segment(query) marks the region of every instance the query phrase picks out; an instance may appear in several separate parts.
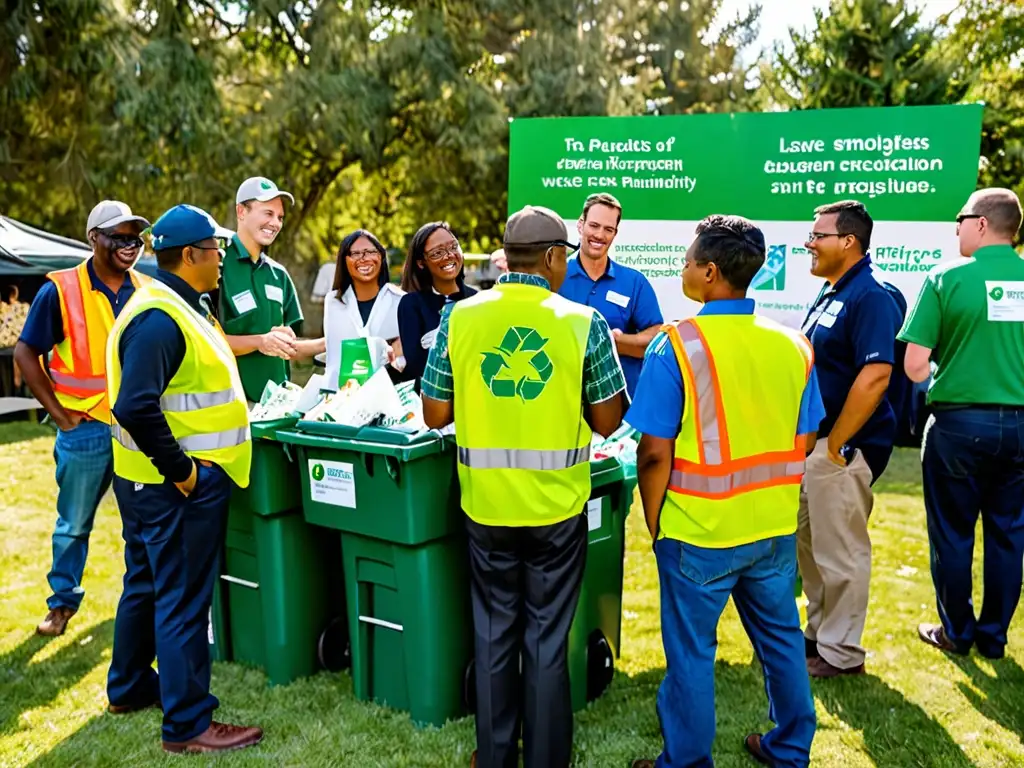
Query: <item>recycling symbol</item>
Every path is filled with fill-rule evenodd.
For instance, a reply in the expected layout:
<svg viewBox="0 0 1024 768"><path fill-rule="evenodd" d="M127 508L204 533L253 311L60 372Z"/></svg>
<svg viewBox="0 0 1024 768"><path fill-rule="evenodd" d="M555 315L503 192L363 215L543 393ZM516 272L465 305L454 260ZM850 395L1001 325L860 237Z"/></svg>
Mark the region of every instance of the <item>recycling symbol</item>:
<svg viewBox="0 0 1024 768"><path fill-rule="evenodd" d="M998 301L1003 298L1004 292L1002 288L996 285L989 293L989 295L993 300Z"/></svg>
<svg viewBox="0 0 1024 768"><path fill-rule="evenodd" d="M554 372L553 364L543 349L548 341L533 329L522 327L512 327L506 333L500 345L492 352L484 352L481 364L481 373L487 387L495 397L504 398L518 397L524 402L533 400L540 396Z"/></svg>
<svg viewBox="0 0 1024 768"><path fill-rule="evenodd" d="M311 473L314 480L318 481L318 482L323 480L325 475L325 471L322 464L315 464L312 469Z"/></svg>

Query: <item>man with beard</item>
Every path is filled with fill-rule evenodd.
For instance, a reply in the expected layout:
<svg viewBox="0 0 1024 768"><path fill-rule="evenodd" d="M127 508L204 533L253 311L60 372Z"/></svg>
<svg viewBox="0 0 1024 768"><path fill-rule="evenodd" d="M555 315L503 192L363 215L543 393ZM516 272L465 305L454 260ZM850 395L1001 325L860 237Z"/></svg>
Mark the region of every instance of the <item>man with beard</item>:
<svg viewBox="0 0 1024 768"><path fill-rule="evenodd" d="M297 331L301 329L303 314L293 281L285 267L262 252L273 243L282 229L285 214L284 199L294 204L294 197L264 177L251 177L241 184L236 195L237 232L225 250L219 294L219 318L232 349L238 358L238 366L247 399L253 402L259 401L268 381L280 384L289 379L289 360L307 358L326 351L324 339L297 339Z"/></svg>
<svg viewBox="0 0 1024 768"><path fill-rule="evenodd" d="M606 319L611 329L626 380L629 398L633 397L639 378L646 350L664 321L656 295L648 279L641 272L610 260L609 251L617 234L623 207L614 196L601 192L588 197L577 225L581 241L579 257L569 261L567 273L559 294L575 302L593 307Z"/></svg>
<svg viewBox="0 0 1024 768"><path fill-rule="evenodd" d="M150 224L122 202L107 200L95 205L88 218L86 235L94 253L77 267L53 272L36 296L15 349L14 360L23 373L26 384L58 428L54 451L58 490L56 524L52 539L52 567L47 577L52 593L47 602L49 611L36 631L43 636L62 636L70 619L79 608L85 592L81 585L96 508L112 480L111 418L105 383L105 346L115 319L145 277L132 269L143 243L138 234ZM43 361L52 350L47 371Z"/></svg>

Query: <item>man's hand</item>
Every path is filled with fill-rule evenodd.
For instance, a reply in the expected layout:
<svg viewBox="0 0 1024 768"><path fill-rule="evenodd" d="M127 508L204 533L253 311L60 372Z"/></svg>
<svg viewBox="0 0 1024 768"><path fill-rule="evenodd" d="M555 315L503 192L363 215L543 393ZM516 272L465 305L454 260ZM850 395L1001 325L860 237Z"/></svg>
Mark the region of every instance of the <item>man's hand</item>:
<svg viewBox="0 0 1024 768"><path fill-rule="evenodd" d="M267 333L260 335L257 350L264 355L283 358L290 361L297 353L297 349L294 332L289 335L279 329L275 329Z"/></svg>
<svg viewBox="0 0 1024 768"><path fill-rule="evenodd" d="M64 410L63 418L54 420L57 426L61 431L66 432L70 431L77 427L83 420L85 415L80 412Z"/></svg>
<svg viewBox="0 0 1024 768"><path fill-rule="evenodd" d="M193 459L191 472L188 478L181 482L176 482L175 485L178 489L186 498L191 495L196 485L198 471L198 467L195 461Z"/></svg>
<svg viewBox="0 0 1024 768"><path fill-rule="evenodd" d="M275 332L283 334L290 337L292 340L297 338L295 331L289 326L276 326L271 329L271 332Z"/></svg>
<svg viewBox="0 0 1024 768"><path fill-rule="evenodd" d="M829 460L834 464L842 468L847 467L847 462L845 458L843 458L841 454L842 446L838 448L833 448L832 442L830 439L827 446L827 455Z"/></svg>

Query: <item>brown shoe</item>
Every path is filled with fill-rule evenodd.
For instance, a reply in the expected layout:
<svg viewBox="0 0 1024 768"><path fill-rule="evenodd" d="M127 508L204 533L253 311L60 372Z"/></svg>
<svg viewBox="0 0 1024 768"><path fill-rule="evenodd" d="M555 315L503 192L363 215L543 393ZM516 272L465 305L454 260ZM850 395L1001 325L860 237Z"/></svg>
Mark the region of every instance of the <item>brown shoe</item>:
<svg viewBox="0 0 1024 768"><path fill-rule="evenodd" d="M477 750L474 750L471 756L470 768L476 768L477 760Z"/></svg>
<svg viewBox="0 0 1024 768"><path fill-rule="evenodd" d="M49 611L44 620L38 627L36 631L38 635L50 637L55 637L63 635L69 621L75 614L76 610L66 607L58 607Z"/></svg>
<svg viewBox="0 0 1024 768"><path fill-rule="evenodd" d="M256 745L263 739L263 730L257 727L245 727L215 722L211 722L210 727L202 734L186 742L163 742L164 751L172 753L209 753L236 750Z"/></svg>
<svg viewBox="0 0 1024 768"><path fill-rule="evenodd" d="M109 704L107 709L110 714L117 715L122 715L153 708L158 709L162 709L162 703L159 697L148 704L138 705L119 705Z"/></svg>
<svg viewBox="0 0 1024 768"><path fill-rule="evenodd" d="M761 741L762 735L757 733L750 733L745 740L744 745L748 753L756 760L763 765L772 766L774 764L763 750L761 746Z"/></svg>
<svg viewBox="0 0 1024 768"><path fill-rule="evenodd" d="M654 768L656 761L649 759L637 759L632 762L631 768Z"/></svg>
<svg viewBox="0 0 1024 768"><path fill-rule="evenodd" d="M865 668L863 663L854 667L848 668L839 668L834 666L827 662L824 658L819 657L807 660L807 666L808 674L812 677L820 679L827 679L842 676L862 675L865 674Z"/></svg>
<svg viewBox="0 0 1024 768"><path fill-rule="evenodd" d="M960 650L946 634L942 625L923 623L918 626L918 635L921 640L927 644L946 652L961 655L968 655Z"/></svg>

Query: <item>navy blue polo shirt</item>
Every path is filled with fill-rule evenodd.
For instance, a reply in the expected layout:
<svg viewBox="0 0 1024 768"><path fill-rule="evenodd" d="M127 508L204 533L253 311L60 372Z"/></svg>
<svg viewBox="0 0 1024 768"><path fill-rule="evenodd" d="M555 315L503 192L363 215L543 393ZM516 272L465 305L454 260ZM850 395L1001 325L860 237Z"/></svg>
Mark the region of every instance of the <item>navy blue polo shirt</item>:
<svg viewBox="0 0 1024 768"><path fill-rule="evenodd" d="M592 307L605 318L612 330L617 329L627 334L635 334L663 323L663 317L654 289L646 277L639 271L609 259L605 273L595 281L590 278L576 257L568 262L566 277L558 293L569 300ZM620 360L625 376L629 398L634 396L643 365L643 359L620 355Z"/></svg>
<svg viewBox="0 0 1024 768"><path fill-rule="evenodd" d="M46 354L55 346L64 340L63 322L58 291L52 280L46 280L34 298L19 340L40 354ZM85 264L93 289L99 291L110 303L115 318L134 292L134 286L128 273L125 273L123 283L116 294L109 289L95 273L91 256Z"/></svg>
<svg viewBox="0 0 1024 768"><path fill-rule="evenodd" d="M804 320L803 330L813 344L817 372L826 415L819 427L819 436L824 439L835 425L853 385L864 365L877 363L894 365L893 376L901 374L895 367L896 336L902 325L902 314L896 301L871 267L870 257L865 256L832 287L827 286ZM848 447L862 451L875 479L884 471L892 452L897 425L893 407L888 393L861 430L848 441Z"/></svg>

